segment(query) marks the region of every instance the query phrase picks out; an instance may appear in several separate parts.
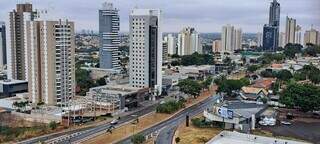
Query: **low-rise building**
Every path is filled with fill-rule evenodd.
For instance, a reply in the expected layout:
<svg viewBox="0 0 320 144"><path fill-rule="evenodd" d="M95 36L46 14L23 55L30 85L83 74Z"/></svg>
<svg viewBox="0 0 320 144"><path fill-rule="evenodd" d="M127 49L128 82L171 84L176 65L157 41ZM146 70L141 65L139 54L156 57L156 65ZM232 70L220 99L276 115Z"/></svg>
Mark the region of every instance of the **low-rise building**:
<svg viewBox="0 0 320 144"><path fill-rule="evenodd" d="M267 105L263 104L251 103L239 101L225 101L223 102L214 104L213 108L205 110L203 114L207 121L212 121L224 123L224 128L227 129L236 129L241 130L246 132L250 130L255 128L256 118L261 116L260 115L267 107Z"/></svg>
<svg viewBox="0 0 320 144"><path fill-rule="evenodd" d="M249 134L240 133L235 131L231 132L232 131L223 131L217 135L205 144L308 144L308 143L282 139L271 137L267 137Z"/></svg>
<svg viewBox="0 0 320 144"><path fill-rule="evenodd" d="M19 80L0 80L0 98L12 97L16 95L18 93L23 93L28 92L28 83L27 81Z"/></svg>
<svg viewBox="0 0 320 144"><path fill-rule="evenodd" d="M144 89L131 87L128 85L104 85L106 86L95 87L90 89L86 97L93 100L97 105L101 105L103 109L105 109L109 113L113 113L126 108L126 109L130 109L138 106L140 102L150 99L149 96L149 89L145 88Z"/></svg>
<svg viewBox="0 0 320 144"><path fill-rule="evenodd" d="M186 66L180 67L179 72L180 73L186 75L190 78L198 79L202 79L207 76L210 75L215 74L215 65L202 65L200 66Z"/></svg>
<svg viewBox="0 0 320 144"><path fill-rule="evenodd" d="M240 91L240 97L245 100L255 101L259 101L263 98L267 98L269 94L268 91L262 88L251 87L247 86L248 87L242 87Z"/></svg>

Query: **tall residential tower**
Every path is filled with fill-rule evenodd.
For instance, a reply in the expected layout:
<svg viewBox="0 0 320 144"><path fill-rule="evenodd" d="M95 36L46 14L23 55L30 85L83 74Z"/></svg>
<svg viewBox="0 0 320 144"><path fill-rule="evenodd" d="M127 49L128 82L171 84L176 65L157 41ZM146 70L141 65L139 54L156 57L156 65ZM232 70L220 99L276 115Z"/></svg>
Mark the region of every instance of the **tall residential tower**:
<svg viewBox="0 0 320 144"><path fill-rule="evenodd" d="M27 21L31 21L35 18L35 13L32 9L32 4L26 3L24 4L17 4L16 9L11 12L10 13L10 33L11 49L10 54L11 52L11 61L9 65L9 68L11 68L9 76L11 78L21 80L28 80L28 73L27 68L28 70L28 66L27 62L28 58L27 52L25 48L26 43L25 40L26 38L25 33L25 29Z"/></svg>
<svg viewBox="0 0 320 144"><path fill-rule="evenodd" d="M119 10L115 8L114 7L112 3L103 3L103 8L99 10L99 26L100 46L100 68L109 69L120 69L119 48L120 40L119 35L120 25L120 21L118 13Z"/></svg>
<svg viewBox="0 0 320 144"><path fill-rule="evenodd" d="M54 105L58 104L65 105L75 94L75 59L74 55L75 51L75 42L74 23L67 20L63 21L61 20L57 21L39 20L34 21L28 21L25 26L26 42L26 47L28 54L28 82L29 98L32 103L37 103L42 102L49 105Z"/></svg>
<svg viewBox="0 0 320 144"><path fill-rule="evenodd" d="M4 22L0 22L0 70L4 68L5 65L6 67L7 63L7 57L6 52L7 54L6 43L6 29L5 24Z"/></svg>
<svg viewBox="0 0 320 144"><path fill-rule="evenodd" d="M161 20L160 18L161 14L161 10L149 9L133 9L129 17L130 27L130 67L129 74L130 72L129 80L130 86L138 88L149 88L154 91L157 95L161 94L162 78L162 43Z"/></svg>
<svg viewBox="0 0 320 144"><path fill-rule="evenodd" d="M202 47L200 42L200 38L198 32L193 28L189 27L185 27L180 33L178 36L178 55L190 55L196 52L201 53L202 53Z"/></svg>
<svg viewBox="0 0 320 144"><path fill-rule="evenodd" d="M296 19L290 18L287 16L286 19L286 30L285 35L286 37L285 42L286 44L291 43L297 43L295 42L296 36L295 38L297 24L296 23Z"/></svg>

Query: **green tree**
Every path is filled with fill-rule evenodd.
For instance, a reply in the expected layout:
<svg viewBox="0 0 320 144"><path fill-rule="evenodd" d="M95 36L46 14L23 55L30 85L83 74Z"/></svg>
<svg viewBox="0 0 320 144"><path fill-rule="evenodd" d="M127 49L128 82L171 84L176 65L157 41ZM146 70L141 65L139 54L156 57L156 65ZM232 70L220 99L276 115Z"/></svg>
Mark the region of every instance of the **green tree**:
<svg viewBox="0 0 320 144"><path fill-rule="evenodd" d="M51 121L49 124L49 128L52 130L56 129L58 126L58 125L55 121Z"/></svg>
<svg viewBox="0 0 320 144"><path fill-rule="evenodd" d="M133 144L143 144L141 143L145 142L145 137L141 134L136 134L132 136L131 141Z"/></svg>
<svg viewBox="0 0 320 144"><path fill-rule="evenodd" d="M289 70L282 70L280 71L276 74L276 76L277 78L283 81L287 81L291 79L293 76Z"/></svg>
<svg viewBox="0 0 320 144"><path fill-rule="evenodd" d="M186 80L179 81L178 85L180 89L180 91L185 92L183 93L191 95L195 98L197 98L197 97L200 93L202 88L199 82L194 80L188 79L184 79Z"/></svg>
<svg viewBox="0 0 320 144"><path fill-rule="evenodd" d="M253 72L254 72L260 68L260 66L258 65L250 65L249 67L248 65L247 71L252 73Z"/></svg>
<svg viewBox="0 0 320 144"><path fill-rule="evenodd" d="M281 93L280 100L281 103L286 105L289 108L294 108L296 107L301 109L301 110L306 112L316 110L316 111L320 110L320 88L316 86L308 84L302 84L294 83L290 83L285 90Z"/></svg>
<svg viewBox="0 0 320 144"><path fill-rule="evenodd" d="M286 57L290 58L294 58L297 53L301 53L302 51L303 46L299 44L294 44L290 43L286 45L284 49L284 53L286 56Z"/></svg>
<svg viewBox="0 0 320 144"><path fill-rule="evenodd" d="M178 137L176 137L175 140L176 143L178 143L182 140Z"/></svg>
<svg viewBox="0 0 320 144"><path fill-rule="evenodd" d="M226 79L221 82L219 82L218 87L218 88L217 92L220 93L224 92L225 93L230 96L231 96L233 91L236 91L241 89L242 87L250 84L250 81L246 78L242 78L244 79L236 80L228 80Z"/></svg>
<svg viewBox="0 0 320 144"><path fill-rule="evenodd" d="M213 80L214 79L210 76L202 82L202 85L203 89L208 89L211 84L212 84Z"/></svg>

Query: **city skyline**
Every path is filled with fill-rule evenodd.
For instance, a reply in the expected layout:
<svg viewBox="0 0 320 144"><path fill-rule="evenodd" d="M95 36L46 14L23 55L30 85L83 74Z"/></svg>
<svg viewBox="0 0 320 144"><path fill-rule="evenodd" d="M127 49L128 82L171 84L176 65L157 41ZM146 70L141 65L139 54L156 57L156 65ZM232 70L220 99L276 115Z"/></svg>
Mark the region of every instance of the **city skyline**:
<svg viewBox="0 0 320 144"><path fill-rule="evenodd" d="M268 17L268 6L272 0L267 0L263 1L259 0L250 0L243 3L235 2L235 0L220 1L214 0L202 0L196 3L192 0L180 0L170 1L166 0L162 1L152 1L140 0L123 2L123 1L110 0L107 2L113 2L115 6L120 10L119 14L121 18L121 32L128 32L129 30L128 16L131 10L137 6L140 8L160 8L163 12L163 32L179 32L182 27L189 26L195 27L200 32L220 32L222 26L226 24L232 24L243 29L243 31L247 33L256 32L261 32L262 27ZM64 17L75 21L76 31L79 32L83 29L91 29L97 32L98 30L98 24L96 21L98 20L97 9L99 9L104 0L100 0L88 3L87 1L77 1L76 6L74 0L70 0L66 2L49 0L42 1L38 0L23 0L19 1L3 0L0 3L0 8L4 11L11 11L16 2L32 2L35 9L47 9L52 12L51 16L55 18ZM298 23L302 26L303 31L310 29L312 23L316 29L320 29L320 9L317 7L320 5L320 1L316 0L303 1L299 0L280 0L281 8L281 18L280 31L285 31L285 19L287 15L296 19ZM8 13L0 13L0 19L7 22L8 18Z"/></svg>

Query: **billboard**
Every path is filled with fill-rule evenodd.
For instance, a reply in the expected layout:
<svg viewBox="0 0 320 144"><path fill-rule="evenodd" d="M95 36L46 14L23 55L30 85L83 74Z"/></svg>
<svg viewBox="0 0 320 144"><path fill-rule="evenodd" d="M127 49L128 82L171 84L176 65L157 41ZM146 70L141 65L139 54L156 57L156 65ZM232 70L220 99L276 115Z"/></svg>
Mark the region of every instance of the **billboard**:
<svg viewBox="0 0 320 144"><path fill-rule="evenodd" d="M224 107L220 107L218 110L218 113L221 117L231 119L233 118L233 111L228 109Z"/></svg>

